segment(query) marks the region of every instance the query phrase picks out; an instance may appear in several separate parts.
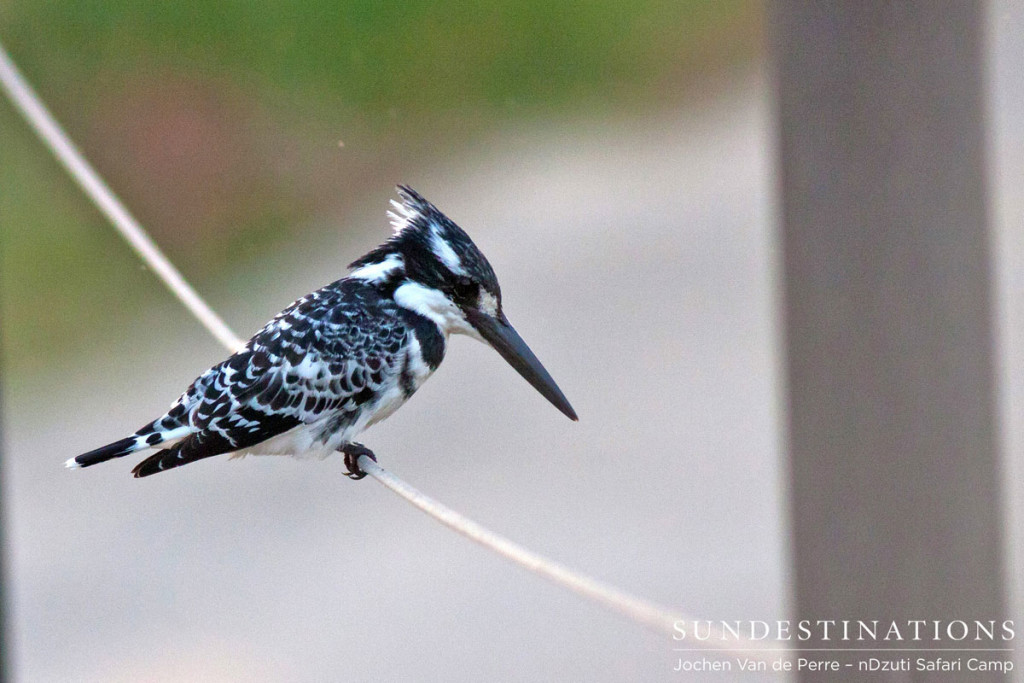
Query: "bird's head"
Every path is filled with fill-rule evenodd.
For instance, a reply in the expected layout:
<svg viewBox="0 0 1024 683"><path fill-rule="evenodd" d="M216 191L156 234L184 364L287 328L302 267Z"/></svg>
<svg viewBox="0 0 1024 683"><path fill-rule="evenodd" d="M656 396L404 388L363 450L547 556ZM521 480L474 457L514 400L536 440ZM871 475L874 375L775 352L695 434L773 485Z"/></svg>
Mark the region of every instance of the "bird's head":
<svg viewBox="0 0 1024 683"><path fill-rule="evenodd" d="M445 335L452 333L466 334L491 346L538 391L569 418L577 420L576 414L554 380L511 325L503 313L500 287L490 263L464 231L423 197L407 186L398 186L401 203L393 201L395 212L389 212L395 232L388 241L350 265L352 276L375 282L392 291L396 303L433 321Z"/></svg>

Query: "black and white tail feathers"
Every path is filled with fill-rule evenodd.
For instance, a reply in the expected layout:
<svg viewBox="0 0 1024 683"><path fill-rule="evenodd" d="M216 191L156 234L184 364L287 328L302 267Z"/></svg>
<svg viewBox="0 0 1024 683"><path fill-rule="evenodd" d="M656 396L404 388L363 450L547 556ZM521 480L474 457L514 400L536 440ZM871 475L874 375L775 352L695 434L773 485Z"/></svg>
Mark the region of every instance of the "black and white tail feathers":
<svg viewBox="0 0 1024 683"><path fill-rule="evenodd" d="M138 450L138 436L131 436L80 455L68 460L65 464L69 468L87 467L96 464L115 458L124 456Z"/></svg>
<svg viewBox="0 0 1024 683"><path fill-rule="evenodd" d="M152 425L148 425L140 432L70 459L64 464L69 468L76 468L87 467L142 450L155 448L164 445L171 445L176 443L193 431L187 427L181 427L165 431L149 431ZM146 463L152 458L143 461L141 465ZM168 452L164 450L157 454ZM146 476L137 474L136 476Z"/></svg>
<svg viewBox="0 0 1024 683"><path fill-rule="evenodd" d="M187 442L181 442L167 449L161 450L143 460L132 470L132 474L137 478L149 476L166 470L193 462L197 460L215 455L218 453L187 448Z"/></svg>

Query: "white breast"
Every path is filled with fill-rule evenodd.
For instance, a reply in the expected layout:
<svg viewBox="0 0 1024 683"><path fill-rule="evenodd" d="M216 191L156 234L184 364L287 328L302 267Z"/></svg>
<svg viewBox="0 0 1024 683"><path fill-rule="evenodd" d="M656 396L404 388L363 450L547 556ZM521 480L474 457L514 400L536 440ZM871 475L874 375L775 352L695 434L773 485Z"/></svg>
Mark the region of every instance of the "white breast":
<svg viewBox="0 0 1024 683"><path fill-rule="evenodd" d="M364 429L388 417L409 399L402 387L401 378L402 366L407 362L405 369L410 378L413 391L417 390L435 371L423 360L420 344L414 333L410 330L406 348L406 358L399 363L398 372L393 374L386 388L375 403Z"/></svg>

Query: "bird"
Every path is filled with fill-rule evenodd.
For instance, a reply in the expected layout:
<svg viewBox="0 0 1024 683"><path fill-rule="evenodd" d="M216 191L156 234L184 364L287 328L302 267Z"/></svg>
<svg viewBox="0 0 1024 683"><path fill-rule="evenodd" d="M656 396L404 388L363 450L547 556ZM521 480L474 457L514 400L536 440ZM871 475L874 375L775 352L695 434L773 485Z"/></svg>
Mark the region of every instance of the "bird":
<svg viewBox="0 0 1024 683"><path fill-rule="evenodd" d="M557 384L504 315L499 282L488 260L463 229L410 187L400 184L389 215L394 232L386 241L349 265L348 275L294 301L259 330L241 349L200 375L162 415L129 436L67 460L68 468L83 468L136 453L151 453L131 470L138 479L214 456L281 455L322 458L341 451L349 478L364 478L358 459L364 454L376 462L375 453L354 439L360 433L394 413L439 368L453 334L466 335L491 346L548 401L574 422L579 418Z"/></svg>

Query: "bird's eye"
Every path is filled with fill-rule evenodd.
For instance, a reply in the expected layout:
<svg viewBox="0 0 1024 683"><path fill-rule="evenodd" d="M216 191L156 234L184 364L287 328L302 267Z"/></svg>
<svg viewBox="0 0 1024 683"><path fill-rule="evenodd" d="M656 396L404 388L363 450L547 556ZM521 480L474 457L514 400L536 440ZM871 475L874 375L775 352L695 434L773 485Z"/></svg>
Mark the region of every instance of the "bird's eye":
<svg viewBox="0 0 1024 683"><path fill-rule="evenodd" d="M475 297L477 293L477 287L469 277L464 276L460 276L453 287L453 292L457 297L466 299Z"/></svg>

